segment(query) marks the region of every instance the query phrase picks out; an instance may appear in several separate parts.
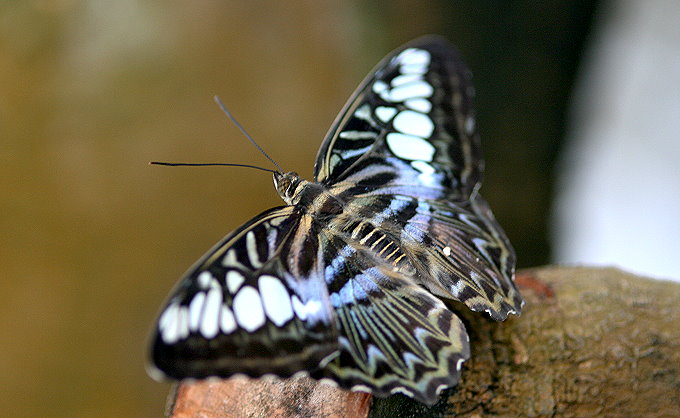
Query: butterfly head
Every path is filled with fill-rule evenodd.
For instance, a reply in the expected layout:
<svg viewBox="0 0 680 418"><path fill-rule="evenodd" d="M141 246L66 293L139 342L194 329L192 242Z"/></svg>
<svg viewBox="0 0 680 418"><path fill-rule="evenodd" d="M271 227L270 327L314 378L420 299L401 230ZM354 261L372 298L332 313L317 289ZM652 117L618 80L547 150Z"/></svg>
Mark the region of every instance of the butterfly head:
<svg viewBox="0 0 680 418"><path fill-rule="evenodd" d="M285 202L290 205L295 203L296 197L299 193L299 189L303 182L297 173L293 172L282 173L280 172L273 172L273 179L275 187L278 193Z"/></svg>

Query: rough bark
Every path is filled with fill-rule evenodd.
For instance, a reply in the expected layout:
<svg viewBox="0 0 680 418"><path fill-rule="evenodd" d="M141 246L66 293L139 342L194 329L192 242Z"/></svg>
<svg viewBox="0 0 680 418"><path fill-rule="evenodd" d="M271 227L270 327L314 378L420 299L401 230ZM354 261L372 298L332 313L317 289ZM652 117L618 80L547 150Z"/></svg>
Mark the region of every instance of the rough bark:
<svg viewBox="0 0 680 418"><path fill-rule="evenodd" d="M399 394L386 399L371 399L370 395L345 391L301 377L287 380L272 379L235 379L179 385L170 412L176 417L196 416L209 417L308 417L323 416L354 417L527 416L636 416L657 417L680 415L680 284L641 278L613 269L600 269L553 267L525 271L518 276L518 283L527 302L521 317L498 323L479 314L459 309L471 338L471 359L465 363L459 386L445 391L439 404L429 408Z"/></svg>
<svg viewBox="0 0 680 418"><path fill-rule="evenodd" d="M342 390L329 385L325 385L306 377L296 377L284 380L275 378L251 379L237 377L227 380L204 381L191 384L180 384L175 394L170 395L175 398L171 416L179 418L200 417L206 418L221 417L247 418L264 417L368 417L371 395Z"/></svg>

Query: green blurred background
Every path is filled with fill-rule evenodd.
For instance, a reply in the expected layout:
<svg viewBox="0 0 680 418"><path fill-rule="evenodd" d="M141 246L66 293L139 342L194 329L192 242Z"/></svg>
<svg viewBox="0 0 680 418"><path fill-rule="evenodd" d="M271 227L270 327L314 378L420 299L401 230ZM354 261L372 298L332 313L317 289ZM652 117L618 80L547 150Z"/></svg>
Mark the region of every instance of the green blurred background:
<svg viewBox="0 0 680 418"><path fill-rule="evenodd" d="M0 412L6 416L160 416L169 386L152 381L144 371L147 335L162 301L181 274L222 236L264 208L280 204L269 175L251 170L220 168L174 169L148 166L147 161L218 161L269 165L215 106L211 96L219 94L238 119L280 165L310 178L315 154L328 127L357 84L385 54L402 43L425 33L440 33L457 46L475 75L479 125L487 164L483 191L518 251L520 268L546 263L550 256L545 221L552 193L553 163L560 146L570 89L595 13L596 1L361 1L251 1L45 1L0 2L0 330Z"/></svg>

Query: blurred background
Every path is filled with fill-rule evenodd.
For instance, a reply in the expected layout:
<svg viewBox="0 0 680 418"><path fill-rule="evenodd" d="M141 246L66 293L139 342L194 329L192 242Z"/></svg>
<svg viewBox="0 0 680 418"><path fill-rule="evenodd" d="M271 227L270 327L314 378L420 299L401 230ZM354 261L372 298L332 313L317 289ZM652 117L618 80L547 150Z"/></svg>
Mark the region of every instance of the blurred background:
<svg viewBox="0 0 680 418"><path fill-rule="evenodd" d="M158 309L179 276L222 236L262 210L280 203L268 174L236 168L168 168L147 166L148 161L217 161L269 165L217 108L211 97L218 94L246 129L282 166L310 178L317 149L333 119L360 80L388 51L422 34L438 33L458 47L475 76L478 117L487 167L482 191L517 250L520 268L560 261L618 265L661 278L677 276L677 247L680 179L666 183L679 153L669 112L678 112L678 65L677 28L671 23L680 11L669 1L430 1L355 1L243 2L206 0L162 2L132 1L29 0L0 3L0 327L0 411L9 416L159 416L170 385L153 382L145 373L146 339ZM657 222L634 236L635 214ZM647 264L626 265L629 254L650 253ZM628 253L608 254L612 242L620 242ZM676 261L661 272L654 269L659 259ZM609 191L621 193L603 202Z"/></svg>

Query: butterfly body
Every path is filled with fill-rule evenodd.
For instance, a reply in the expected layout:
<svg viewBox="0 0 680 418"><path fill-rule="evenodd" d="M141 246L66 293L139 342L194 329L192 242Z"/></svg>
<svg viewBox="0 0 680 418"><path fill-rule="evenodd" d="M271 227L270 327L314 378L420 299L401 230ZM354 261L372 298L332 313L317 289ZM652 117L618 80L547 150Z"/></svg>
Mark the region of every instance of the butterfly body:
<svg viewBox="0 0 680 418"><path fill-rule="evenodd" d="M152 345L152 374L180 379L243 374L256 377L269 373L285 377L306 370L315 378L327 378L347 388L372 392L379 397L401 392L431 405L441 389L456 383L462 362L470 356L466 329L445 301L456 299L476 311L486 311L497 321L520 311L523 302L513 283L514 251L479 192L483 164L471 104L472 90L469 72L446 41L430 37L417 40L387 56L360 86L334 124L318 153L314 181L303 180L295 173L274 173L274 187L287 205L265 211L223 239L187 272L162 310Z"/></svg>

